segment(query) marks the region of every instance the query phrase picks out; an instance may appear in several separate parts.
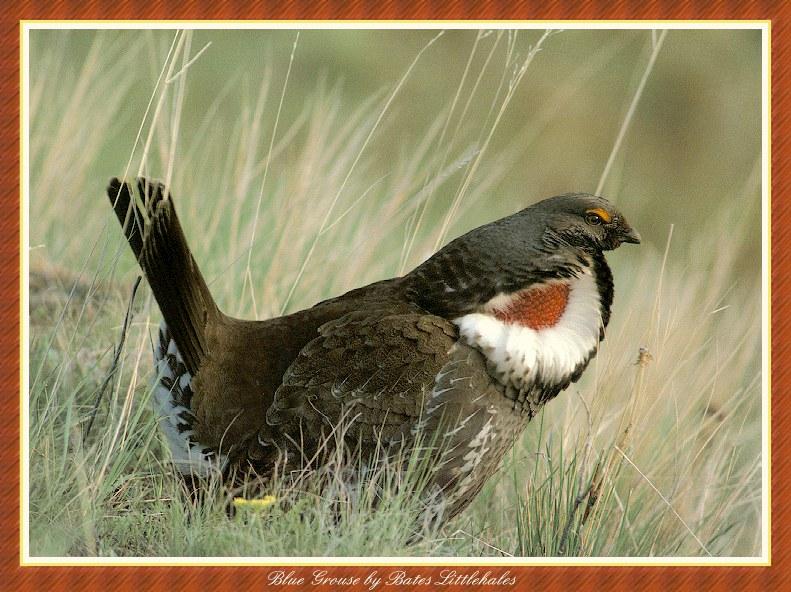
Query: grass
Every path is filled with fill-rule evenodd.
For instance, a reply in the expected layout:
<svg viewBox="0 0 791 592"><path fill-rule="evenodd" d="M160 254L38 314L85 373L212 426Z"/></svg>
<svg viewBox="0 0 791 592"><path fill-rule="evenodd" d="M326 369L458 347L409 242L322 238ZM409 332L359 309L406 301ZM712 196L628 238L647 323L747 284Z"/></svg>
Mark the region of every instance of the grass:
<svg viewBox="0 0 791 592"><path fill-rule="evenodd" d="M31 68L30 200L29 531L31 556L44 556L749 556L761 553L761 301L756 277L740 264L755 251L755 217L759 214L760 176L748 165L738 185L692 233L672 227L655 201L634 207L658 209L663 242L623 248L607 257L615 271L616 303L605 343L584 376L536 417L471 507L444 527L418 523L418 534L403 525L420 514L420 501L392 470L375 471L356 483L341 478L346 461L338 458L339 470L306 476L297 484L278 481L269 492L278 501L263 508L240 507L231 519L226 513L227 493L215 482L203 504L191 504L172 468L148 403L152 376L151 339L160 317L144 281L136 299L116 372L110 372L137 270L103 194L107 153L116 154L111 174L142 172L170 180L179 214L194 252L223 311L261 319L297 309L359 285L406 271L465 228L493 219L502 206L492 195L523 191L508 174L522 162L525 138L536 138L549 120L563 117L563 110L546 111L513 136L503 120L537 65L568 33L526 39L508 32L470 33L465 66L431 124L412 135L402 133L410 117L405 97L410 82L445 38L432 35L381 91L349 108L341 85L319 76L304 95L291 88L299 63L269 61L229 125L219 114L240 73L231 71L196 127L185 129L194 56L207 48L187 35L124 34L122 46L111 33L95 34L79 69L66 61L68 33L34 45ZM608 62L593 56L560 85L564 96L583 88ZM617 129L620 153L629 150L629 124L645 81L622 99L631 108ZM598 165L604 187L617 184L623 161L606 157ZM110 378L90 433L86 434L100 391ZM143 85L151 104L131 100ZM638 79L647 71L645 57L635 65ZM299 56L300 44L294 35L287 48ZM396 144L398 158L382 159ZM657 58L649 35L648 53Z"/></svg>

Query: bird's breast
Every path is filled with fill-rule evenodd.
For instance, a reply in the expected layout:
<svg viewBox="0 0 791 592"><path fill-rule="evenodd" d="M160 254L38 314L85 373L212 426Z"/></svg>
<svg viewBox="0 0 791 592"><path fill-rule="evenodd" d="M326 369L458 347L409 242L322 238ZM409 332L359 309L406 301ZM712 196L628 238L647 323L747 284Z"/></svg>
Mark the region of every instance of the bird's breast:
<svg viewBox="0 0 791 592"><path fill-rule="evenodd" d="M481 308L481 312L464 315L454 320L463 339L485 355L491 371L502 384L524 391L539 383L548 386L566 384L571 376L590 359L598 344L602 323L601 300L596 280L590 268L586 268L576 277L560 281L554 280L511 294L498 294Z"/></svg>
<svg viewBox="0 0 791 592"><path fill-rule="evenodd" d="M567 307L570 293L570 286L568 281L559 281L533 287L518 292L512 296L508 296L497 302L490 303L488 307L495 318L507 324L515 324L535 330L547 329L556 325L560 320Z"/></svg>

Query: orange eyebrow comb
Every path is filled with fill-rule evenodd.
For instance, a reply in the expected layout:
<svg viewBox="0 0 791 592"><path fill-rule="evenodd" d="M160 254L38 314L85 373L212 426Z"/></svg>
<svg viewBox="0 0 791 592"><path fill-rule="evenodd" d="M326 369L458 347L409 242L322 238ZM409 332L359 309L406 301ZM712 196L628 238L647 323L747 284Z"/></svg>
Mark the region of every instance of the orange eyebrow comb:
<svg viewBox="0 0 791 592"><path fill-rule="evenodd" d="M594 208L596 209L587 210L587 213L594 214L598 215L605 223L611 223L611 215L605 210L601 208Z"/></svg>

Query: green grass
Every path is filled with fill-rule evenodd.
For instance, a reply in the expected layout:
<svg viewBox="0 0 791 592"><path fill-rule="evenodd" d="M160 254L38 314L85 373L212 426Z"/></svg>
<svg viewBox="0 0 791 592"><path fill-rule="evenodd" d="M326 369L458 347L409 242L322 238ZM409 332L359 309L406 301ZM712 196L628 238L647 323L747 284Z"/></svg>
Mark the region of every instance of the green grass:
<svg viewBox="0 0 791 592"><path fill-rule="evenodd" d="M34 556L707 556L747 556L761 553L761 304L756 261L760 186L754 141L711 140L741 180L713 198L694 193L685 201L652 192L657 163L629 157L646 149L629 123L644 131L639 115L673 91L650 84L670 66L659 59L631 123L626 115L651 52L650 32L640 32L646 49L634 58L618 48L632 37L599 44L586 62L568 64L554 90L557 107L525 112L525 90L546 80L545 61L554 63L581 38L567 31L539 41L540 34L446 34L430 44L433 33L389 63L375 91L350 104L346 88L331 76L306 77L301 48L309 55L318 33L304 33L290 62L294 36L282 37L260 76L247 76L241 60L213 79L212 101L198 114L191 108L192 76L212 47L180 76L174 76L204 44L179 36L173 61L164 63L173 35L99 33L40 33L31 56L30 217L31 304L29 390L30 553ZM588 129L573 118L555 139L548 131L586 97L586 85L605 76L612 62L634 71L611 113L614 125L602 140L585 186L566 189L594 189L621 128L626 138L603 185L648 240L638 248L626 246L607 256L615 272L616 300L606 341L580 383L560 395L534 421L468 510L441 528L418 522L418 532L404 526L420 514L420 500L386 468L357 484L327 473L271 486L278 502L258 511L242 508L230 519L226 513L227 493L215 482L203 504L191 505L170 465L148 402L152 376L151 341L160 317L144 281L133 307L127 338L87 439L95 402L110 369L137 270L102 192L109 175L144 173L171 180L176 206L195 254L223 311L239 316L265 318L298 309L360 285L409 270L450 237L546 196L526 187L518 172L539 151L551 169L550 147ZM433 71L440 105L426 125L416 125L411 116L414 78L422 79ZM710 155L682 161L702 183L718 174ZM134 140L160 73L172 65L170 83L159 83L137 146ZM660 51L674 55L689 42L683 32L671 32ZM445 77L438 51L452 54L458 67ZM512 111L526 114L524 127L514 129ZM624 183L638 199L621 197ZM636 364L641 347L651 354ZM645 191L633 185L643 175ZM242 87L240 100L226 104Z"/></svg>

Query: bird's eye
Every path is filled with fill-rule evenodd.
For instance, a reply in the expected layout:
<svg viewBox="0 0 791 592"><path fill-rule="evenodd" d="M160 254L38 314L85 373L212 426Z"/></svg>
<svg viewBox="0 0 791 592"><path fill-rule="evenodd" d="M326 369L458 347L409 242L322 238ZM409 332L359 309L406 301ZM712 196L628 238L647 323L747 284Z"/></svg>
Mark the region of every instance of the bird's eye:
<svg viewBox="0 0 791 592"><path fill-rule="evenodd" d="M585 219L586 223L590 225L595 226L601 225L603 221L602 217L595 213L587 213Z"/></svg>

